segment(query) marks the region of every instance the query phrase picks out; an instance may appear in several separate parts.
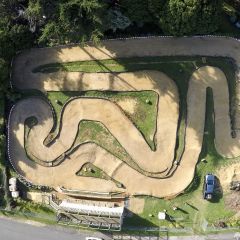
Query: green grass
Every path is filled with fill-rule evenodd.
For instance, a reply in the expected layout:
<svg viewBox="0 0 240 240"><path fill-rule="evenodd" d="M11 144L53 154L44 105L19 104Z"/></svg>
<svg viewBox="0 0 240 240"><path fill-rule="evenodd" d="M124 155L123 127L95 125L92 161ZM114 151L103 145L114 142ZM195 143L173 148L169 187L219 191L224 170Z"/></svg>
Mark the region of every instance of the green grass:
<svg viewBox="0 0 240 240"><path fill-rule="evenodd" d="M6 216L7 217L11 217L18 218L24 220L33 220L45 224L49 225L49 224L53 225L56 224L56 213L51 209L47 207L33 202L18 199L15 203L16 207L14 209L10 210L0 210L0 215Z"/></svg>
<svg viewBox="0 0 240 240"><path fill-rule="evenodd" d="M198 68L207 64L221 68L225 73L229 81L230 93L234 96L234 69L230 59L218 57L219 58L211 57L206 57L206 64L201 57L142 57L138 58L132 58L104 60L94 61L74 62L59 64L61 63L56 63L40 66L35 71L44 71L49 72L62 70L65 71L86 71L85 66L91 66L88 71L95 72L103 68L108 72L115 71L121 68L121 71L155 70L161 71L165 73L174 80L177 85L179 91L180 101L179 129L177 138L176 159L180 159L184 146L184 134L186 110L186 99L189 79L192 73ZM156 96L152 95L148 92L136 93L119 93L118 94L106 92L88 91L77 95L90 96L96 96L109 98L111 100L116 101L116 98L127 97L135 97L136 100L140 101L139 107L133 116L129 115L129 117L142 133L151 148L155 150L155 145L152 138L151 138L156 119L154 113L155 110ZM48 96L53 105L56 110L57 116L60 111L62 106L56 105L55 100L59 100L64 104L68 98L72 96L76 96L76 92L50 92ZM146 98L153 102L152 106L146 105Z"/></svg>
<svg viewBox="0 0 240 240"><path fill-rule="evenodd" d="M213 104L212 93L208 89L207 110L205 130L209 134L204 136L203 147L200 155L200 159L205 158L208 163L199 162L197 166L194 180L190 186L185 191L185 193L180 195L173 199L167 200L149 197L145 197L145 205L143 213L132 218L126 219L125 224L132 225L145 224L145 226L157 226L160 224L161 226L182 228L180 227L192 227L197 232L202 232L202 226L206 220L210 226L220 220L227 221L234 215L234 212L229 209L227 209L224 203L225 194L221 195L221 191L216 191L213 201L207 201L203 199L202 192L204 177L208 172L215 173L218 169L220 167L240 160L240 158L229 160L222 158L216 151L214 143L214 125L212 116ZM159 211L163 211L165 208L168 214L174 219L178 219L175 221L166 220L160 221L156 218ZM177 206L181 210L173 211L172 206ZM153 217L149 217L149 213L153 215Z"/></svg>
<svg viewBox="0 0 240 240"><path fill-rule="evenodd" d="M111 101L116 103L119 101L130 99L136 102L136 111L132 114L125 111L125 113L129 118L132 121L142 134L146 141L152 149L155 149L155 144L153 140L153 136L155 131L156 124L157 104L158 99L156 93L152 91L130 92L110 92L90 91L85 92L48 92L48 98L52 104L54 109L56 113L57 123L55 129L51 135L50 140L57 134L59 124L61 111L64 104L72 97L82 97L86 96L95 97L99 97L111 100ZM134 161L125 150L117 140L108 130L103 124L98 122L82 120L79 125L79 130L76 138L73 147L86 142L93 142L97 144L123 161L135 169L145 174ZM150 104L145 102L148 100L152 103Z"/></svg>
<svg viewBox="0 0 240 240"><path fill-rule="evenodd" d="M33 69L33 73L41 72L42 73L50 73L59 71L78 72L116 72L135 71L137 65L137 70L154 69L161 67L166 68L170 68L176 66L183 66L183 68L186 68L188 64L192 65L198 59L193 57L132 57L130 58L125 58L113 59L101 60L83 61L79 61L63 63L52 63L38 66L37 68Z"/></svg>
<svg viewBox="0 0 240 240"><path fill-rule="evenodd" d="M57 132L60 119L60 114L63 106L71 97L95 97L108 99L116 103L119 101L128 99L132 100L136 102L136 113L132 114L125 111L125 113L135 125L141 132L145 138L150 147L153 149L155 148L152 136L153 135L156 123L156 118L155 118L157 111L157 106L156 108L157 100L157 94L152 91L130 92L109 92L105 91L105 92L98 91L76 92L68 92L48 92L48 98L52 104L55 110L57 119L56 131ZM146 101L147 99L151 101L152 104L147 104ZM61 101L62 105L56 103L56 100Z"/></svg>
<svg viewBox="0 0 240 240"><path fill-rule="evenodd" d="M92 177L99 178L107 180L109 180L109 177L105 175L107 174L105 173L100 169L94 165L90 163L85 163L81 168L76 174L79 176ZM89 170L90 169L92 170Z"/></svg>
<svg viewBox="0 0 240 240"><path fill-rule="evenodd" d="M20 199L16 199L17 207L13 210L21 212L28 213L34 212L35 214L46 215L50 215L54 216L54 214L55 212L50 208L34 202Z"/></svg>
<svg viewBox="0 0 240 240"><path fill-rule="evenodd" d="M107 71L115 71L121 67L122 72L123 71L152 70L158 70L165 73L174 80L178 87L180 99L180 106L179 129L177 138L176 159L180 159L184 146L184 134L186 110L186 99L189 79L193 71L197 68L207 64L221 68L225 73L227 77L229 85L230 93L233 97L234 93L234 68L229 59L218 57L219 58L210 57L206 57L206 64L201 57L142 57L140 58L133 58L92 61L63 63L65 64L54 63L42 66L34 71L44 71L49 72L49 68L53 71L63 70L72 71L86 71L85 66L91 66L90 71L93 72L103 68ZM137 112L134 116L129 116L141 132L152 149L156 146L151 138L156 119L153 113L154 104L152 104L153 109L149 106L146 107L145 99L148 98L154 103L156 102L156 96L143 92L143 96L139 96L139 93L134 93L130 96L127 95L130 93L118 93L118 94L106 92L91 91L83 93L77 95L106 97L112 100L116 97L131 97L135 96L141 103ZM76 96L76 92L50 92L48 96L54 107L58 116L62 106L55 103L57 99L64 103L72 96ZM231 103L234 99L230 99Z"/></svg>
<svg viewBox="0 0 240 240"><path fill-rule="evenodd" d="M98 122L90 121L82 121L79 126L79 131L74 145L76 146L76 145L87 142L93 142L110 152L120 159L121 159L126 162L131 162L132 160L130 156L128 154L123 148L117 140L108 130L104 125Z"/></svg>
<svg viewBox="0 0 240 240"><path fill-rule="evenodd" d="M113 181L116 185L117 187L121 187L122 185L122 184L111 177L104 172L104 171L97 167L93 164L89 162L82 165L82 166L80 170L75 174L79 176L91 177L103 179L110 181Z"/></svg>

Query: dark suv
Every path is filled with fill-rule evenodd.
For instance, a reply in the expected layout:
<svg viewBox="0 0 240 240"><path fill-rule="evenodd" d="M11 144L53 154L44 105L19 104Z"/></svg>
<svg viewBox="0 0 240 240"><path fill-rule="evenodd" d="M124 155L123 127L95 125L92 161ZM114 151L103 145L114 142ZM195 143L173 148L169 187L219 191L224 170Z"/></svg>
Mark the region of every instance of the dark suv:
<svg viewBox="0 0 240 240"><path fill-rule="evenodd" d="M204 183L203 196L204 199L211 200L213 196L215 184L215 176L211 174L207 174L204 179Z"/></svg>

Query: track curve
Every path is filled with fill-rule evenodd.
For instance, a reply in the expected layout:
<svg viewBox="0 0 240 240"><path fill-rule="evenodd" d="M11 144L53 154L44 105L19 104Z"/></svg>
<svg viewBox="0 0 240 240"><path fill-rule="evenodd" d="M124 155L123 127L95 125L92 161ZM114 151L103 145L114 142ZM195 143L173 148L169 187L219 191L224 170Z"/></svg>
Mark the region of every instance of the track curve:
<svg viewBox="0 0 240 240"><path fill-rule="evenodd" d="M56 187L61 186L71 189L84 189L88 185L88 190L97 191L101 183L101 191L112 191L117 190L115 184L99 179L79 178L75 174L82 164L91 159L90 152L94 152L96 157L90 161L110 175L114 173L114 178L126 186L126 191L130 194L140 194L164 197L178 194L188 186L194 175L194 171L201 149L204 129L206 98L206 88L211 87L213 91L215 118L216 146L219 153L227 158L240 156L240 137L231 138L231 126L229 114L229 97L227 80L224 74L220 69L212 67L202 67L195 71L190 80L187 99L188 112L185 142L185 148L180 165L171 177L164 179L157 179L146 177L114 157L109 153L95 144L89 143L81 147L59 166L48 168L38 165L26 158L24 147L24 122L28 115L38 117L38 123L30 132L29 139L36 148L31 150L33 154L40 158L44 155L46 161L50 161L70 147L77 130L78 123L83 119L96 120L102 122L119 141L141 167L151 172L165 172L171 167L175 144L178 115L178 95L176 87L172 80L163 74L153 71L115 74L99 73L99 85L92 81L93 74L85 73L81 75L81 86L77 89L120 90L155 90L159 96L156 136L157 146L156 152L152 152L137 130L115 104L103 99L76 99L69 102L64 111L62 118L63 125L58 141L48 148L42 142L51 129L53 123L50 106L39 99L27 99L17 103L11 114L9 121L9 150L12 163L17 171L28 179L37 184L47 185ZM68 73L66 78L66 73L59 73L64 75L65 79L79 79L78 73ZM52 87L55 91L56 77L62 77L58 74L50 74L50 78L54 79ZM36 81L33 85L43 77L40 73L34 76ZM42 80L49 91L49 80ZM30 106L34 101L34 106L31 110ZM74 88L78 87L73 83ZM99 110L100 105L103 109ZM60 90L62 86L57 89Z"/></svg>

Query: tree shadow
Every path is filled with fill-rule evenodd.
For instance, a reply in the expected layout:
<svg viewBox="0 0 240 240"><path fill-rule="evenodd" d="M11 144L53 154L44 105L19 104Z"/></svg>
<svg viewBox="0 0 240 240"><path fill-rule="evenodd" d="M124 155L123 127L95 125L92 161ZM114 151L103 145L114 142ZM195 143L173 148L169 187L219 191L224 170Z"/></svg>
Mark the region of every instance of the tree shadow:
<svg viewBox="0 0 240 240"><path fill-rule="evenodd" d="M147 228L154 228L159 226L155 224L154 223L149 221L145 218L142 218L141 216L134 213L128 209L125 209L124 219L123 224L123 231L125 227L125 229L127 229L131 226L130 228L134 229Z"/></svg>
<svg viewBox="0 0 240 240"><path fill-rule="evenodd" d="M192 204L191 204L187 202L186 201L186 205L187 205L193 209L197 211L199 211L199 209Z"/></svg>
<svg viewBox="0 0 240 240"><path fill-rule="evenodd" d="M189 214L188 213L187 211L183 209L178 207L177 210L178 211L179 211L185 214Z"/></svg>
<svg viewBox="0 0 240 240"><path fill-rule="evenodd" d="M127 209L127 211L125 208L125 214L126 214L124 218L122 230L118 239L140 239L138 240L145 239L151 239L151 237L156 237L153 239L164 240L168 240L168 234L167 227L165 230L152 222L149 221L145 218L143 218Z"/></svg>

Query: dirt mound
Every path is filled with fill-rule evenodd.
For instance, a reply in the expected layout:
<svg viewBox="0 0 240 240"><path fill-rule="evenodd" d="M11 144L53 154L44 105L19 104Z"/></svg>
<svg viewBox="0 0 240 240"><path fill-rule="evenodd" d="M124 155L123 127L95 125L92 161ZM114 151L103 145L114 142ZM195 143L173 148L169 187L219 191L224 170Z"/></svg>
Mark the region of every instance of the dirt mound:
<svg viewBox="0 0 240 240"><path fill-rule="evenodd" d="M225 191L229 191L230 183L233 181L240 181L240 164L238 163L233 163L235 164L225 166L220 169L217 173L216 175L217 175L220 181L222 187ZM239 192L238 194L240 195Z"/></svg>
<svg viewBox="0 0 240 240"><path fill-rule="evenodd" d="M228 208L232 210L237 212L240 211L240 193L238 192L232 192L226 196L225 203Z"/></svg>

